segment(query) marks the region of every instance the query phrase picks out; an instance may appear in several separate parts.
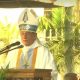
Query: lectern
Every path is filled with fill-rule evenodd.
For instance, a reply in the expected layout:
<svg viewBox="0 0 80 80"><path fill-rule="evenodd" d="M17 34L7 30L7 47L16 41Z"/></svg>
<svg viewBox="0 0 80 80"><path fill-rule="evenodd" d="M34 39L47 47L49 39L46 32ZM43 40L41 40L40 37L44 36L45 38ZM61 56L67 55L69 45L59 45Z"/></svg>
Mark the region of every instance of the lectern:
<svg viewBox="0 0 80 80"><path fill-rule="evenodd" d="M51 71L53 70L49 69L9 69L6 74L6 80L51 80Z"/></svg>

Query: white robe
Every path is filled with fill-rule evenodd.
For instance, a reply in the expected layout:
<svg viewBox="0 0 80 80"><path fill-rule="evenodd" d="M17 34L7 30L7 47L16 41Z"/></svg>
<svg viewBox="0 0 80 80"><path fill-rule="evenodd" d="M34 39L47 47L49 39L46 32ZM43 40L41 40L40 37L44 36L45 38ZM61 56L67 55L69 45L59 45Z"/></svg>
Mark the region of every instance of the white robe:
<svg viewBox="0 0 80 80"><path fill-rule="evenodd" d="M52 69L52 76L56 75L55 76L55 78L58 78L56 77L57 71L53 57L49 50L45 47L41 45L39 41L37 39L32 45L28 47L24 47L23 50L25 49L25 51L21 54L20 63L20 68L24 68L24 66L22 66L24 62L25 58L25 55L27 59L26 53L24 53L28 50L24 48L26 48L31 49L29 48L33 48L34 51L34 48L39 47L37 49L37 53L35 65L35 69ZM5 66L9 64L9 68L16 68L16 65L18 53L18 49L16 49L14 50L9 52L6 59ZM56 80L56 79L55 79L55 80Z"/></svg>

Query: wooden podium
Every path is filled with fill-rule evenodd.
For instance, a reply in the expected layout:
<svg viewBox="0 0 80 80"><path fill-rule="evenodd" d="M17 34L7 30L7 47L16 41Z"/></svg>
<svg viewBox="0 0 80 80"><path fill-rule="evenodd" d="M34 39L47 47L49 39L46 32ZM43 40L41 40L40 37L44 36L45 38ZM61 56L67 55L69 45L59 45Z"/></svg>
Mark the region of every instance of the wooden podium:
<svg viewBox="0 0 80 80"><path fill-rule="evenodd" d="M6 74L6 80L51 80L51 71L53 70L49 69L9 69Z"/></svg>

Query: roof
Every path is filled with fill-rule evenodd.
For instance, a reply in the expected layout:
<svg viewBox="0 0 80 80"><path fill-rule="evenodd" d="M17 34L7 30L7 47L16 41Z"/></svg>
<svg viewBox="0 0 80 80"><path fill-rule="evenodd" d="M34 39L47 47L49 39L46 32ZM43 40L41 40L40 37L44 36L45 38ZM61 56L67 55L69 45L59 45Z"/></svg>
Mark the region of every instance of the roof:
<svg viewBox="0 0 80 80"><path fill-rule="evenodd" d="M0 0L0 8L25 8L25 7L44 7L45 8L61 7L57 5L54 5L54 0L48 0L48 1L46 0L47 2L45 2L43 0L36 0L35 2L34 0ZM49 2L48 2L49 1Z"/></svg>

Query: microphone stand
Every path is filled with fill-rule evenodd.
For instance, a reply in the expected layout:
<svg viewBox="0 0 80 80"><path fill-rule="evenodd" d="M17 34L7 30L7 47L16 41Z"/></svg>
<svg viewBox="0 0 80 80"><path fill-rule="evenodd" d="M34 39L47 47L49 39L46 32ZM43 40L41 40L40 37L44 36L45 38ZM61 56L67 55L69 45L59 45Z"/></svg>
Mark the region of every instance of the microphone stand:
<svg viewBox="0 0 80 80"><path fill-rule="evenodd" d="M23 45L20 45L16 47L11 49L7 49L4 51L0 52L0 55L7 52L14 50L14 49L23 48Z"/></svg>

